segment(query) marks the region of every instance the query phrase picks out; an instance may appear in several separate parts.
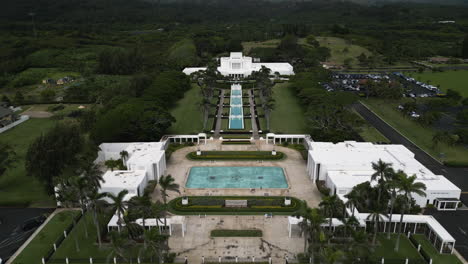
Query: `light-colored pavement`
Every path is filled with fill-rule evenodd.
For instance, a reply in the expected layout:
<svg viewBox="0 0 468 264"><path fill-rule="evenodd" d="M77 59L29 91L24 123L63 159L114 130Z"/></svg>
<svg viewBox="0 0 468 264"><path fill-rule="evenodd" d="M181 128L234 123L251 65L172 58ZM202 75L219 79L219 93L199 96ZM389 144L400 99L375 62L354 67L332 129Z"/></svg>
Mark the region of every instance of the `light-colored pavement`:
<svg viewBox="0 0 468 264"><path fill-rule="evenodd" d="M251 117L251 123L253 134L254 139L259 139L258 129L256 120L258 119L255 116L255 108L254 93L253 89L249 89L248 92L249 96L249 100Z"/></svg>
<svg viewBox="0 0 468 264"><path fill-rule="evenodd" d="M223 89L221 89L220 96L220 102L218 110L216 119L215 120L216 124L215 126L215 130L214 137L219 139L220 131L222 128L222 121L223 107L225 90Z"/></svg>
<svg viewBox="0 0 468 264"><path fill-rule="evenodd" d="M307 176L306 169L306 163L298 151L287 148L265 144L265 141L258 140L252 145L221 145L221 141L213 140L204 145L184 148L174 152L168 162L166 174L171 174L180 186L181 194L173 192L169 193L169 200L182 195L287 195L307 201L308 205L316 208L321 199L320 194L315 185ZM181 228L176 226L173 234L168 241L171 251L177 253L179 258L187 257L189 261L200 262L203 255L208 260L217 261L218 257L229 258L267 258L271 257L273 261L284 261L285 256L291 258L303 250L304 240L300 236L300 231L296 228L292 238L288 238L288 225L287 216L275 216L268 218L261 216L225 216L186 216L187 233L182 237ZM257 189L253 191L249 189L186 189L185 184L189 170L192 166L278 166L283 168L287 177L289 188L285 189ZM270 151L274 148L278 151L284 152L287 156L283 161L193 161L186 159L186 154L197 149L206 150L241 150L248 151L263 150ZM210 232L214 229L255 229L263 230L263 238L210 238ZM157 189L153 194L153 199L161 199Z"/></svg>
<svg viewBox="0 0 468 264"><path fill-rule="evenodd" d="M203 256L208 259L217 259L219 257L235 259L235 257L252 259L252 257L265 259L272 258L273 262L284 260L285 256L292 258L297 254L302 252L304 241L300 235L300 231L296 228L291 238L288 237L287 220L287 216L275 216L272 218L266 218L263 216L208 216L204 219L197 216L186 216L187 230L185 237L182 237L181 230L175 230L169 241L169 246L172 252L177 253L179 257L187 257L189 262L201 262L201 257ZM245 238L235 237L227 238L218 237L214 238L210 237L210 231L215 229L260 229L263 233L263 237L253 238Z"/></svg>

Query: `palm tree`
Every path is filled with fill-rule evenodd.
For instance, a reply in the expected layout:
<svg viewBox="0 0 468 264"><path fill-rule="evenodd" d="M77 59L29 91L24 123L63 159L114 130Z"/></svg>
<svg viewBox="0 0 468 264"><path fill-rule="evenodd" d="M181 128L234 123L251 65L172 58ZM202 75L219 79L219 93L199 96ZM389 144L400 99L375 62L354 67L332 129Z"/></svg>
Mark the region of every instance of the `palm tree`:
<svg viewBox="0 0 468 264"><path fill-rule="evenodd" d="M163 217L164 217L165 205L158 200L158 201L152 204L151 209L152 212L151 213L152 217L156 218L156 225L159 231L159 219Z"/></svg>
<svg viewBox="0 0 468 264"><path fill-rule="evenodd" d="M145 222L147 218L151 217L152 211L152 204L150 199L148 195L144 195L142 196L136 196L131 198L128 203L129 207L129 211L133 212L136 216L137 217L142 219L142 224L143 230L146 230L146 224ZM144 248L146 249L146 244L144 244Z"/></svg>
<svg viewBox="0 0 468 264"><path fill-rule="evenodd" d="M344 236L347 237L347 230L350 229L355 230L358 225L359 225L359 221L358 220L355 216L351 216L351 217L346 218L342 220L343 224L344 232Z"/></svg>
<svg viewBox="0 0 468 264"><path fill-rule="evenodd" d="M426 185L421 182L414 182L417 178L416 175L410 176L409 177L404 173L399 173L399 189L400 193L403 193L404 200L403 205L401 211L400 221L397 240L395 246L395 251L399 250L400 239L401 235L402 224L405 210L409 210L411 206L412 196L413 193L424 197L426 196L425 189L426 191Z"/></svg>
<svg viewBox="0 0 468 264"><path fill-rule="evenodd" d="M114 169L119 167L119 162L117 160L109 159L104 162L105 166L111 169L111 171L114 171Z"/></svg>
<svg viewBox="0 0 468 264"><path fill-rule="evenodd" d="M125 164L128 157L129 157L129 153L125 150L123 150L119 153L122 160L123 164Z"/></svg>
<svg viewBox="0 0 468 264"><path fill-rule="evenodd" d="M380 202L382 191L382 184L385 180L385 174L389 172L391 168L391 164L389 163L383 162L380 158L377 163L372 162L372 167L375 172L376 173L372 174L371 179L373 181L377 181L379 187L378 192L377 204L380 206Z"/></svg>
<svg viewBox="0 0 468 264"><path fill-rule="evenodd" d="M389 190L390 194L390 203L389 214L389 218L388 223L389 221L389 227L387 231L387 239L390 239L391 233L391 226L393 214L394 207L398 193L397 194L397 189L399 189L399 182L400 174L404 174L404 172L400 170L398 172L394 172L390 174L386 182L387 187L385 188Z"/></svg>
<svg viewBox="0 0 468 264"><path fill-rule="evenodd" d="M127 233L125 232L120 233L120 232L111 231L109 234L111 243L110 244L110 251L107 257L107 263L109 263L110 259L111 258L116 256L122 258L126 261L128 261L127 258L127 254L130 249L135 245L134 241L128 238L129 237Z"/></svg>
<svg viewBox="0 0 468 264"><path fill-rule="evenodd" d="M101 233L100 229L100 225L99 221L98 214L107 203L104 199L104 198L108 196L107 193L99 193L95 188L93 191L88 194L88 205L92 213L94 224L96 228L97 235L99 248L101 247L102 243Z"/></svg>
<svg viewBox="0 0 468 264"><path fill-rule="evenodd" d="M358 189L354 188L352 191L345 195L345 198L347 198L347 200L345 204L346 206L350 206L351 207L352 215L353 217L355 214L355 210L358 205L360 205L361 194Z"/></svg>
<svg viewBox="0 0 468 264"><path fill-rule="evenodd" d="M275 100L271 98L269 100L263 103L262 108L263 106L266 122L267 130L271 129L270 128L270 115L275 106Z"/></svg>
<svg viewBox="0 0 468 264"><path fill-rule="evenodd" d="M64 182L60 184L58 189L57 192L57 199L61 204L63 207L70 208L75 208L75 205L79 203L80 199L78 195L78 191L76 190L76 186L75 186L68 181L64 181ZM78 253L80 249L77 237L79 236L74 236L75 244L75 248ZM77 225L76 218L72 216L73 227L75 228Z"/></svg>
<svg viewBox="0 0 468 264"><path fill-rule="evenodd" d="M165 241L167 240L167 236L161 235L160 230L156 228L152 228L154 229L145 230L143 235L144 243L146 246L146 248L142 248L139 253L140 256L143 250L151 255L147 255L144 257L152 257L156 254L159 259L159 263L163 262L162 261L162 251L166 249L165 246Z"/></svg>
<svg viewBox="0 0 468 264"><path fill-rule="evenodd" d="M328 220L329 226L329 240L328 238L329 244L333 232L332 231L332 220L336 209L340 208L341 204L341 200L335 195L331 196L328 196L324 197L322 201L319 205L319 206L324 208L325 211L329 218Z"/></svg>
<svg viewBox="0 0 468 264"><path fill-rule="evenodd" d="M124 201L124 197L128 194L128 190L125 189L121 191L116 195L112 194L113 193L108 193L107 196L108 197L112 200L111 204L112 210L117 214L118 218L117 225L118 223L119 233L122 229L122 218L126 209L127 203L128 202Z"/></svg>
<svg viewBox="0 0 468 264"><path fill-rule="evenodd" d="M170 196L166 193L169 191L173 191L176 192L180 194L179 187L179 185L175 183L174 184L175 180L171 175L166 175L168 176L162 176L159 180L159 185L161 190L161 194L164 204L165 207L167 207L167 197ZM165 214L164 216L164 228L166 228L167 224L167 219Z"/></svg>
<svg viewBox="0 0 468 264"><path fill-rule="evenodd" d="M374 224L374 232L373 236L372 243L375 247L376 244L376 240L378 231L379 223L382 221L384 221L384 217L388 217L383 211L381 208L377 208L373 210L371 210L371 211L367 218L369 220L373 222Z"/></svg>
<svg viewBox="0 0 468 264"><path fill-rule="evenodd" d="M90 187L86 178L82 177L74 177L70 179L70 182L74 188L73 188L76 193L78 200L78 202L81 208L82 213L84 214L87 208L88 202L88 193L91 188ZM85 237L88 238L88 229L86 223L84 226L85 233Z"/></svg>
<svg viewBox="0 0 468 264"><path fill-rule="evenodd" d="M93 164L85 168L83 172L83 177L85 178L91 188L95 189L99 189L101 186L101 182L104 182L103 178L103 174L97 165Z"/></svg>
<svg viewBox="0 0 468 264"><path fill-rule="evenodd" d="M340 259L343 257L343 252L340 250L335 249L332 247L328 246L321 249L321 256L324 261L324 263L329 264L334 264Z"/></svg>
<svg viewBox="0 0 468 264"><path fill-rule="evenodd" d="M206 126L210 110L211 106L210 100L204 97L200 103L200 108L202 109L203 115L203 129L206 129Z"/></svg>

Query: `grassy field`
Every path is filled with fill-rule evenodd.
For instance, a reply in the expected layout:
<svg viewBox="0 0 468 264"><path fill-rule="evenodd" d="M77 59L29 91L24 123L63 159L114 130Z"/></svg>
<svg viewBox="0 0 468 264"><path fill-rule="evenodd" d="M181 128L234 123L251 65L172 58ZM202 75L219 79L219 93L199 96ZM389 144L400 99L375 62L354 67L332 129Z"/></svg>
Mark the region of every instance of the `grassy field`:
<svg viewBox="0 0 468 264"><path fill-rule="evenodd" d="M440 85L441 89L445 92L449 89L455 90L459 92L464 97L468 97L468 70L460 70L456 71L452 71L436 72L426 71L422 73L412 73L408 75L413 77L417 80L430 84L435 85Z"/></svg>
<svg viewBox="0 0 468 264"><path fill-rule="evenodd" d="M172 116L175 117L176 121L169 129L168 132L172 134L181 134L200 133L203 128L203 120L202 111L200 107L200 103L202 99L200 88L196 85L192 85L191 89L185 93L183 98L177 102L177 104L171 111Z"/></svg>
<svg viewBox="0 0 468 264"><path fill-rule="evenodd" d="M410 259L410 264L412 259L422 259L417 250L411 243L405 235L401 235L400 242L400 246L398 252L395 252L394 249L396 243L397 235L392 233L390 240L386 238L386 234L378 234L378 245L374 252L374 256L378 258L393 259L406 259L406 258Z"/></svg>
<svg viewBox="0 0 468 264"><path fill-rule="evenodd" d="M22 252L13 262L13 264L22 264L41 263L41 258L45 256L46 254L51 248L53 244L59 237L68 226L72 223L72 219L80 212L78 211L63 211L54 216L34 239L30 243Z"/></svg>
<svg viewBox="0 0 468 264"><path fill-rule="evenodd" d="M432 264L462 264L462 263L455 255L447 254L439 254L426 238L423 234L417 234L413 236L415 239L430 256L433 260Z"/></svg>
<svg viewBox="0 0 468 264"><path fill-rule="evenodd" d="M461 164L468 164L468 149L458 146L449 146L442 143L436 149L434 147L432 139L436 131L429 127L423 127L416 122L402 115L397 109L398 101L383 101L376 99L367 99L362 101L366 105L373 111L402 134L408 138L421 148L430 154L435 158L445 162ZM442 159L440 153L444 154Z"/></svg>
<svg viewBox="0 0 468 264"><path fill-rule="evenodd" d="M243 50L244 53L247 54L249 53L251 49L260 47L261 48L276 48L280 42L280 40L278 39L271 39L273 40L261 41L256 41L246 42L242 42Z"/></svg>
<svg viewBox="0 0 468 264"><path fill-rule="evenodd" d="M33 118L1 134L0 135L0 141L11 143L18 157L18 161L15 168L6 172L6 173L0 180L0 205L5 206L11 206L54 207L55 205L53 198L47 195L39 182L34 178L26 175L24 164L24 158L30 143L38 136L53 126L56 121L51 119L35 119Z"/></svg>
<svg viewBox="0 0 468 264"><path fill-rule="evenodd" d="M273 89L273 97L275 101L275 107L271 114L270 121L270 127L272 132L279 133L306 133L307 129L305 125L304 111L303 110L298 99L290 88L288 83L281 83L275 85Z"/></svg>
<svg viewBox="0 0 468 264"><path fill-rule="evenodd" d="M363 53L367 56L372 55L370 51L363 47L349 43L345 39L333 37L317 37L316 39L319 41L320 45L329 48L331 51L331 57L328 61L342 65L344 64L345 59L349 58L353 58L351 65L356 66L358 63L357 57ZM347 49L347 51L344 50ZM306 40L301 40L304 41Z"/></svg>

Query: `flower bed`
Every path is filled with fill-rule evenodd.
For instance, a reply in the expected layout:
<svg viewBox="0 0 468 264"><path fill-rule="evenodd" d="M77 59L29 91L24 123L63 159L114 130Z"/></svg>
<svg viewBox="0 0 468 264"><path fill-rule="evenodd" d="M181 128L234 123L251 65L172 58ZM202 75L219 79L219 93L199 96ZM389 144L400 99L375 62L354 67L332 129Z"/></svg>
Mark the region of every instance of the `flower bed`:
<svg viewBox="0 0 468 264"><path fill-rule="evenodd" d="M170 201L168 205L169 211L175 214L183 215L212 214L214 215L219 214L256 214L273 213L289 215L299 210L303 204L301 201L293 197L267 196L188 196L188 205L182 205L182 201L183 197L179 197ZM225 200L247 200L247 207L237 208L229 207L225 207ZM291 205L285 207L284 202L285 198L291 198Z"/></svg>
<svg viewBox="0 0 468 264"><path fill-rule="evenodd" d="M277 152L275 156L269 151L202 151L201 155L197 155L196 152L191 152L187 154L186 158L193 160L280 160L286 157L285 153Z"/></svg>

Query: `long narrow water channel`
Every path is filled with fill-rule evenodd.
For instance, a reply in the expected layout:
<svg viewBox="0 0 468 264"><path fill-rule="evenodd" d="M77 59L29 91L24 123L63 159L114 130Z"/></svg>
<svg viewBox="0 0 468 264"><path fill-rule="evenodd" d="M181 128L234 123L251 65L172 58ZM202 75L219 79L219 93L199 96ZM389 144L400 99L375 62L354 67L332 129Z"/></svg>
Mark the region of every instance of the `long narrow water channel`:
<svg viewBox="0 0 468 264"><path fill-rule="evenodd" d="M229 129L244 129L243 107L242 96L242 86L239 84L232 84L231 86L230 103L229 124Z"/></svg>

